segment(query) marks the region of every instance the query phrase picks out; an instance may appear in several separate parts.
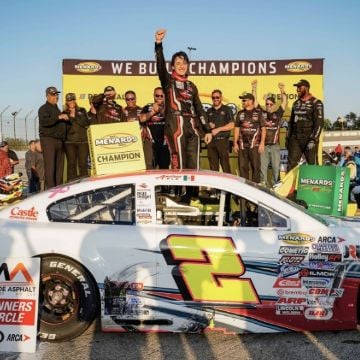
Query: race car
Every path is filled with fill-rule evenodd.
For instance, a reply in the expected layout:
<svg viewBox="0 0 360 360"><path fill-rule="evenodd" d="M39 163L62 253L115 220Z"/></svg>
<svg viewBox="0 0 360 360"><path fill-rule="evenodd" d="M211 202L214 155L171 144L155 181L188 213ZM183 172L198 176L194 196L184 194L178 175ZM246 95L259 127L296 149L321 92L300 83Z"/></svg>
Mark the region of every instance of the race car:
<svg viewBox="0 0 360 360"><path fill-rule="evenodd" d="M64 185L30 197L0 211L0 244L2 257L37 257L41 258L40 315L40 338L49 341L68 340L81 334L99 315L103 331L128 332L199 332L219 330L229 333L308 331L344 329L355 329L359 320L360 252L360 222L354 218L335 218L316 215L270 190L238 177L217 172L188 170L175 171L153 170L114 175L92 177Z"/></svg>

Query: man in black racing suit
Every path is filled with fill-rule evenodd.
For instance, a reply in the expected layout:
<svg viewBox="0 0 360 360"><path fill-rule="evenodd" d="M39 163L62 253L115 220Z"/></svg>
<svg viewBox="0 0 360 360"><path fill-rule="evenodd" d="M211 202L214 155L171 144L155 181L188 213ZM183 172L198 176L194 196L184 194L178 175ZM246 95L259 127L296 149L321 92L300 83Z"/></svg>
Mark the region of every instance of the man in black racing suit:
<svg viewBox="0 0 360 360"><path fill-rule="evenodd" d="M302 79L297 83L293 85L297 87L298 98L293 105L291 115L289 122L288 132L286 141L288 150L288 172L297 165L304 153L308 165L309 164L318 164L317 160L318 144L324 121L323 104L320 100L316 98L309 92L310 84L307 80Z"/></svg>
<svg viewBox="0 0 360 360"><path fill-rule="evenodd" d="M178 52L173 55L171 63L172 69L172 75L168 73L163 53L162 41L166 35L166 30L162 29L156 32L155 37L155 50L158 74L165 96L165 135L171 154L171 167L174 169L199 169L200 137L204 137L205 144L208 144L212 138L211 130L205 113L202 108L197 88L192 82L187 79L187 73L189 60L186 52Z"/></svg>

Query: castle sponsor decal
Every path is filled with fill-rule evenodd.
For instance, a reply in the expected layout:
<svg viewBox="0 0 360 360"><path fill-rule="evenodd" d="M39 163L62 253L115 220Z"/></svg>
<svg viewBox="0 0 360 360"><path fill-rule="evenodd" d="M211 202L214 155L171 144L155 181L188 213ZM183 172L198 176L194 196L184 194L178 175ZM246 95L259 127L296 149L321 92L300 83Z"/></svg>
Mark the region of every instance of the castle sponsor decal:
<svg viewBox="0 0 360 360"><path fill-rule="evenodd" d="M24 209L18 206L14 207L13 207L10 212L9 218L25 220L31 220L36 221L38 218L38 212L35 208L34 206L29 209Z"/></svg>

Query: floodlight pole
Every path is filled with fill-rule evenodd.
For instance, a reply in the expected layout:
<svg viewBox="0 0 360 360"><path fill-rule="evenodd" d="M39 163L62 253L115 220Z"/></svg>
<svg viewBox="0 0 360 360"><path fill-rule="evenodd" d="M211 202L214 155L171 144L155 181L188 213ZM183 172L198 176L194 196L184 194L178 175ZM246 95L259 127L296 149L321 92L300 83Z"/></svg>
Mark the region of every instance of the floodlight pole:
<svg viewBox="0 0 360 360"><path fill-rule="evenodd" d="M13 116L14 134L14 142L16 143L16 117L22 109L21 107L18 111L15 111L10 114Z"/></svg>
<svg viewBox="0 0 360 360"><path fill-rule="evenodd" d="M11 106L9 104L8 107L7 105L3 111L1 111L0 116L0 125L1 137L1 141L3 141L3 120L2 116L5 111Z"/></svg>
<svg viewBox="0 0 360 360"><path fill-rule="evenodd" d="M27 124L27 119L29 115L33 113L34 110L31 110L25 117L25 134L26 144L28 143L28 139Z"/></svg>

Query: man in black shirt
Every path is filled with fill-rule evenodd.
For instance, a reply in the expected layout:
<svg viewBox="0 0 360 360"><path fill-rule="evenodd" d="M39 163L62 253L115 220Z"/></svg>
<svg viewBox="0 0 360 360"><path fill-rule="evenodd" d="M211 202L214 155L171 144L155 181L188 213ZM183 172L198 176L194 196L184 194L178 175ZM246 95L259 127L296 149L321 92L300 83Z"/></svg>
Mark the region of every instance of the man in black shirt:
<svg viewBox="0 0 360 360"><path fill-rule="evenodd" d="M207 112L209 123L213 137L213 140L207 145L208 151L208 157L210 170L219 171L219 162L220 162L223 172L227 173L231 173L229 158L229 139L231 130L234 128L234 122L232 112L230 108L222 103L223 98L221 90L217 89L212 91L212 99L213 105Z"/></svg>
<svg viewBox="0 0 360 360"><path fill-rule="evenodd" d="M288 170L290 170L296 166L304 153L308 165L309 164L318 164L317 157L319 138L323 127L324 119L323 105L321 101L313 96L309 91L310 87L310 83L306 79L301 79L298 83L294 84L297 88L298 99L294 102L289 123L287 138L288 158Z"/></svg>
<svg viewBox="0 0 360 360"><path fill-rule="evenodd" d="M47 189L62 184L63 180L64 160L64 142L66 135L66 122L69 121L69 116L62 113L57 105L59 93L61 92L52 86L46 89L46 103L40 107L38 111L39 121L39 132L41 144L43 150L45 173L45 186Z"/></svg>

